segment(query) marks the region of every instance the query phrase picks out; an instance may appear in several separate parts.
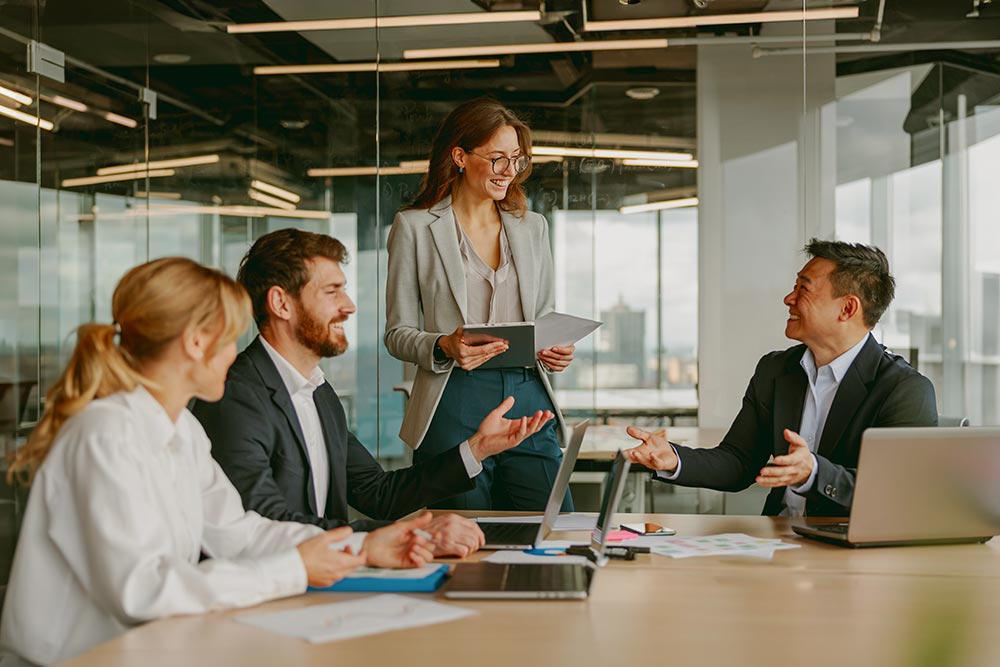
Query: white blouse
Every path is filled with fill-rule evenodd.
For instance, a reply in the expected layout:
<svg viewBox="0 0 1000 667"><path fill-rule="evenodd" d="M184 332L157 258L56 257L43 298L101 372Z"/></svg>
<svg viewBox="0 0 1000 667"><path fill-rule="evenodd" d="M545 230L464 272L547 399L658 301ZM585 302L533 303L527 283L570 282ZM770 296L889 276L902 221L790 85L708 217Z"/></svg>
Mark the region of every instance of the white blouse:
<svg viewBox="0 0 1000 667"><path fill-rule="evenodd" d="M64 660L112 638L139 623L174 614L189 614L252 605L271 599L302 593L306 588L306 572L295 545L323 531L315 526L269 520L244 510L238 494L210 454L210 443L199 422L186 409L174 423L159 403L142 387L94 401L65 424L33 482L16 550L0 630L0 643L26 659L43 665ZM333 547L351 546L358 550L365 534L359 533ZM199 563L201 551L209 558Z"/></svg>

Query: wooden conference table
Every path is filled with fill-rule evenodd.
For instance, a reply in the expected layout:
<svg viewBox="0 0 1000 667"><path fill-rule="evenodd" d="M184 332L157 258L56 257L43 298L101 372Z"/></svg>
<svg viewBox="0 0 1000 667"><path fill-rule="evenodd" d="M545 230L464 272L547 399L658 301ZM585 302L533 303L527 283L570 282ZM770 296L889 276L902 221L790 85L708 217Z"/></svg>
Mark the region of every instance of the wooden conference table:
<svg viewBox="0 0 1000 667"><path fill-rule="evenodd" d="M798 538L789 530L787 520L762 517L691 515L622 515L621 520L651 519L675 528L680 536L737 532L800 543L803 547L776 553L771 561L745 557L708 557L679 560L642 554L634 562L612 561L598 572L588 601L447 601L479 612L476 616L443 624L318 645L251 628L231 618L248 610L171 618L147 624L63 664L74 667L239 665L245 667L286 665L336 667L351 665L417 667L421 666L618 665L832 665L996 667L1000 661L1000 542L972 545L847 550ZM350 599L358 594L307 594L258 606L253 611L274 611ZM552 538L584 540L586 533L557 533Z"/></svg>

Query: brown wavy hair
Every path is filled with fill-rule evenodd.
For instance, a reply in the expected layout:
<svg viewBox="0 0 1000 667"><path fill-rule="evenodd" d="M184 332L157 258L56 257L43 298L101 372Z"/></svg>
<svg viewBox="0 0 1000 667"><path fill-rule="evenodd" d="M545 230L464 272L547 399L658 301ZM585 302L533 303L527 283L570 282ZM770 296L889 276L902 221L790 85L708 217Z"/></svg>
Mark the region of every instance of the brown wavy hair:
<svg viewBox="0 0 1000 667"><path fill-rule="evenodd" d="M456 147L471 151L485 144L496 131L506 126L512 127L516 132L521 153L531 155L531 132L527 125L496 99L489 97L481 97L466 102L453 109L440 125L433 141L429 157L429 168L424 178L421 191L407 209L429 209L453 192L459 178L459 171L451 156L452 150ZM498 203L501 209L522 216L527 207L527 200L522 184L531 172L530 162L528 168L513 179L503 200Z"/></svg>
<svg viewBox="0 0 1000 667"><path fill-rule="evenodd" d="M113 324L88 323L77 328L75 348L62 374L46 395L46 410L25 445L17 451L7 474L8 481L29 484L49 452L61 428L67 420L84 409L91 401L122 391L131 391L138 386L155 387L139 370L143 362L154 359L189 327L219 331L207 352L209 359L218 348L236 340L249 324L250 301L244 288L225 274L182 257L168 257L142 264L128 271L116 286L112 302Z"/></svg>

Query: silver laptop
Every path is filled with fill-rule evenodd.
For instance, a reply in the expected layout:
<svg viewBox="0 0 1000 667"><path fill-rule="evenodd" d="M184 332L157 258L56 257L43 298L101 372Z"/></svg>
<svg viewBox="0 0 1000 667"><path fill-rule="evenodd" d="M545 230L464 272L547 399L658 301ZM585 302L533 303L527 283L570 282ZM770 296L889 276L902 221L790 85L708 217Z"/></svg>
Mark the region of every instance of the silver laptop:
<svg viewBox="0 0 1000 667"><path fill-rule="evenodd" d="M605 489L596 528L592 534L587 564L574 563L566 564L558 563L559 556L552 556L553 563L461 563L456 565L450 580L443 589L443 597L461 599L584 599L588 596L597 567L606 563L605 551L629 469L629 462L620 450L605 480Z"/></svg>
<svg viewBox="0 0 1000 667"><path fill-rule="evenodd" d="M804 519L792 527L800 535L852 547L983 542L1000 533L1000 427L957 427L953 428L898 428L868 429L863 437L849 522L824 525Z"/></svg>
<svg viewBox="0 0 1000 667"><path fill-rule="evenodd" d="M479 527L483 530L486 542L483 549L511 549L522 550L531 548L544 539L552 529L561 509L562 504L589 421L583 420L574 426L570 443L563 453L563 458L547 503L542 523L506 523L490 522L489 516L479 520Z"/></svg>

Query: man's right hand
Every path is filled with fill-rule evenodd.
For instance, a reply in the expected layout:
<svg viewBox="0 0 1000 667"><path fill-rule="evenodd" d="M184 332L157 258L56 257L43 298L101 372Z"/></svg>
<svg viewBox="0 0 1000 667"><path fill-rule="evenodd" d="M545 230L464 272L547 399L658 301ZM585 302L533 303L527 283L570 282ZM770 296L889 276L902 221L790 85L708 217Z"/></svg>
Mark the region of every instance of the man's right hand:
<svg viewBox="0 0 1000 667"><path fill-rule="evenodd" d="M331 543L347 539L353 532L350 527L346 526L330 530L304 541L296 546L306 570L308 585L321 588L329 586L364 564L366 560L366 553L353 554L346 550L339 551L331 548Z"/></svg>
<svg viewBox="0 0 1000 667"><path fill-rule="evenodd" d="M498 407L491 411L481 423L478 430L468 441L473 455L478 461L515 447L528 437L538 432L555 414L550 411L537 411L533 416L510 420L503 416L513 408L515 399L509 395Z"/></svg>
<svg viewBox="0 0 1000 667"><path fill-rule="evenodd" d="M660 471L673 472L678 467L678 458L674 449L667 441L666 431L662 429L651 433L631 425L626 431L632 437L642 441L641 445L631 449L624 450L623 454L633 463L640 464L650 469Z"/></svg>
<svg viewBox="0 0 1000 667"><path fill-rule="evenodd" d="M438 338L438 344L448 357L454 359L458 366L465 370L472 370L480 366L490 359L508 350L508 342L501 340L472 344L467 343L464 339L463 327L459 326L452 334Z"/></svg>

